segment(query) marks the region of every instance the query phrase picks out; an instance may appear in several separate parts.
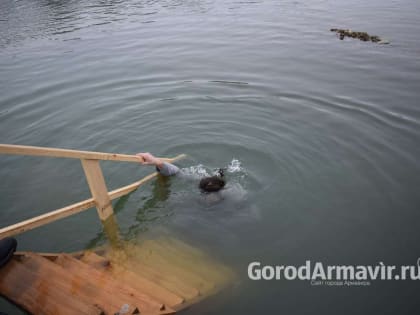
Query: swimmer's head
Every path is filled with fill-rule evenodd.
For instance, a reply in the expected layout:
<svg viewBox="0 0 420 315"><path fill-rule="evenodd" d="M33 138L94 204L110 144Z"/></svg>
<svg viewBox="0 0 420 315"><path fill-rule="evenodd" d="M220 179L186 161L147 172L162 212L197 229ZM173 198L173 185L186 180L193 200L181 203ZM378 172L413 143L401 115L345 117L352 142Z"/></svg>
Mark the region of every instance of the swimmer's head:
<svg viewBox="0 0 420 315"><path fill-rule="evenodd" d="M222 189L225 185L225 180L223 179L224 175L223 169L219 169L219 175L208 177L206 177L200 180L199 187L203 192L216 192Z"/></svg>

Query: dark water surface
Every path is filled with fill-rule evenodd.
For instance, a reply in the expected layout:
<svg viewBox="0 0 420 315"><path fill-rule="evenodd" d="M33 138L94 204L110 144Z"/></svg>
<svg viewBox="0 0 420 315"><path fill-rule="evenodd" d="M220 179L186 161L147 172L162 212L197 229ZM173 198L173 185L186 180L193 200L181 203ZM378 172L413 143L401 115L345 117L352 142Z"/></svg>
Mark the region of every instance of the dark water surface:
<svg viewBox="0 0 420 315"><path fill-rule="evenodd" d="M192 174L211 173L215 167L228 167L229 196L215 205L200 197L195 182L173 177L169 183L152 182L114 204L123 235L131 240L147 232L167 231L212 252L235 268L241 280L238 286L188 310L184 314L419 314L419 281L376 281L366 287L315 287L304 281L250 281L247 277L247 264L255 260L268 264L300 265L309 260L331 265L368 264L413 265L420 256L420 103L420 3L416 0L390 1L308 1L165 0L161 1L56 1L2 0L0 4L0 142L125 153L149 151L165 157L185 152L189 157L178 164ZM30 157L0 156L0 227L88 198L89 193L79 161ZM78 250L101 243L104 239L96 211L91 210L18 236L20 250L63 251ZM129 163L103 162L103 168L110 189L133 182L152 170ZM348 39L341 41L328 30L333 27L350 28L381 36L391 41L391 45L380 45ZM21 314L2 299L0 310Z"/></svg>

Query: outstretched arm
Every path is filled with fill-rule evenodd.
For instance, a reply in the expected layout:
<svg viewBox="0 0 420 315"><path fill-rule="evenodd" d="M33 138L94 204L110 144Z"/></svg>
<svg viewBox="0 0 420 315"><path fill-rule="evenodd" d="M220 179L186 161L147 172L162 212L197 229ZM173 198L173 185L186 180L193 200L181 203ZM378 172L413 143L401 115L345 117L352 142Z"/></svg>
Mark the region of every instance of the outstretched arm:
<svg viewBox="0 0 420 315"><path fill-rule="evenodd" d="M179 168L171 163L165 162L158 158L147 152L148 153L140 153L136 154L139 158L140 162L144 165L155 165L158 172L164 176L170 176L174 175L179 172Z"/></svg>

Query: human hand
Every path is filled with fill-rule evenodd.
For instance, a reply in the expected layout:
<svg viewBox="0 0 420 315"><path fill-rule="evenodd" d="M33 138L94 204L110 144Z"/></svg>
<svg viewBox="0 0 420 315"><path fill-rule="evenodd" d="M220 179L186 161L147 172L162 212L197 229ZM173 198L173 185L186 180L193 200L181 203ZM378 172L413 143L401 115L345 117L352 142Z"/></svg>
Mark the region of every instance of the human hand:
<svg viewBox="0 0 420 315"><path fill-rule="evenodd" d="M158 166L162 164L162 161L158 158L152 155L151 153L147 152L145 153L137 153L136 156L139 157L140 163L146 165L154 165Z"/></svg>

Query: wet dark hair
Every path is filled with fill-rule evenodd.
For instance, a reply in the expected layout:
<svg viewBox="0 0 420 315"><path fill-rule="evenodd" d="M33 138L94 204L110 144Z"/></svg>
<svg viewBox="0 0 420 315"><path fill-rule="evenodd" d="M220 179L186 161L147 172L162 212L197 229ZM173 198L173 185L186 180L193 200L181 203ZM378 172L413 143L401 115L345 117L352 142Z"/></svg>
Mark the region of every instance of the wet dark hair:
<svg viewBox="0 0 420 315"><path fill-rule="evenodd" d="M223 179L224 175L224 170L219 168L218 172L219 174L214 176L202 178L200 181L199 186L200 190L204 192L216 192L222 189L225 185L225 180Z"/></svg>

